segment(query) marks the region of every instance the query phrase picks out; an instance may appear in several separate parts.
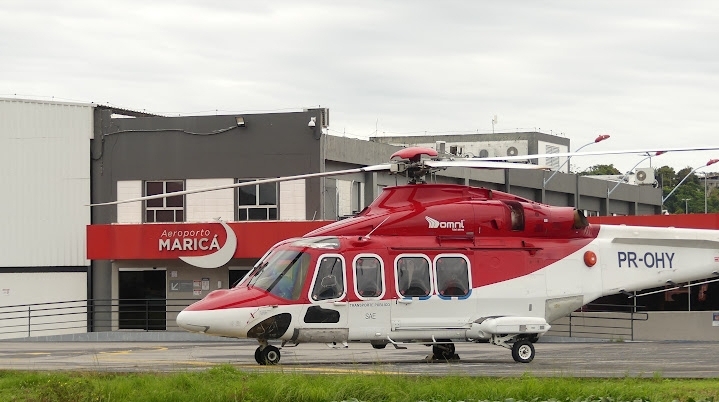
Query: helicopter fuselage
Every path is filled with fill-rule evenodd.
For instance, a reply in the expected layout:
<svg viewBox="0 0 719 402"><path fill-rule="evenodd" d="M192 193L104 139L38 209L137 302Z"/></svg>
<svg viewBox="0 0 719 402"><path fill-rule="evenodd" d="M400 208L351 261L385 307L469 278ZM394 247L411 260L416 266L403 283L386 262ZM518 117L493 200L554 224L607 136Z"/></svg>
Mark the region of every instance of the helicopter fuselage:
<svg viewBox="0 0 719 402"><path fill-rule="evenodd" d="M297 344L309 342L369 342L377 347L408 342L448 343L452 340L487 340L502 346L539 337L549 329L549 324L601 296L712 277L719 266L719 237L715 231L700 230L591 225L573 208L548 206L505 193L465 186L424 184L388 188L358 216L331 224L301 237L276 244L235 288L215 291L178 314L177 323L186 330L219 336L258 339L263 346L272 339Z"/></svg>

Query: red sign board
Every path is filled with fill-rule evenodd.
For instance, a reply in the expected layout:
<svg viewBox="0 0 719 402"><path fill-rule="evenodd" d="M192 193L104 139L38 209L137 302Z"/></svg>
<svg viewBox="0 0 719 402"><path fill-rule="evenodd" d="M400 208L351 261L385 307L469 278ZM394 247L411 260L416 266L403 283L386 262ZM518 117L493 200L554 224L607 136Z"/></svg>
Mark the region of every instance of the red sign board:
<svg viewBox="0 0 719 402"><path fill-rule="evenodd" d="M87 257L91 260L137 260L182 259L194 265L198 265L187 260L194 258L223 253L229 258L260 258L273 244L288 238L299 237L313 230L332 222L329 221L295 221L291 222L271 221L273 222L188 223L107 224L87 226Z"/></svg>

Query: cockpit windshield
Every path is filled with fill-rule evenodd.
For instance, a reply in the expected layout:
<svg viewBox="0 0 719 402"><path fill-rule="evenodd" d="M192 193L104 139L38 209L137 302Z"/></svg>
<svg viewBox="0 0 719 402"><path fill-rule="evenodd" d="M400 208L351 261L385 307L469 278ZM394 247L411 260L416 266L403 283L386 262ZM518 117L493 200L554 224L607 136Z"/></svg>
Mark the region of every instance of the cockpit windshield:
<svg viewBox="0 0 719 402"><path fill-rule="evenodd" d="M264 259L262 263L254 269L255 273L250 279L247 285L249 287L254 287L265 290L277 296L290 300L298 300L309 269L310 255L304 252L292 250L283 250L277 249Z"/></svg>
<svg viewBox="0 0 719 402"><path fill-rule="evenodd" d="M267 291L278 296L291 300L298 300L308 272L311 257L308 253L296 250L292 250L288 248L313 249L338 249L340 245L339 238L330 236L295 238L286 240L278 243L269 250L236 286L241 287L256 287Z"/></svg>

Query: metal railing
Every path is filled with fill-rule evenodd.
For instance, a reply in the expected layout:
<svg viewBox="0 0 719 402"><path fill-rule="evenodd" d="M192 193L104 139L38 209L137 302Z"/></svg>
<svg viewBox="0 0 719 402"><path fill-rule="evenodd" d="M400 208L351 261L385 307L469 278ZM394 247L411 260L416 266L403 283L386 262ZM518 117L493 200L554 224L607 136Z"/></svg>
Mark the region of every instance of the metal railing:
<svg viewBox="0 0 719 402"><path fill-rule="evenodd" d="M198 299L151 299L92 299L5 306L0 306L0 339L55 335L90 332L121 330L140 330L144 331L163 330L179 330L175 322L175 318L179 312Z"/></svg>
<svg viewBox="0 0 719 402"><path fill-rule="evenodd" d="M180 331L175 321L177 314L198 299L97 299L64 301L51 303L38 303L0 307L0 339L5 339L93 332L125 330L146 331ZM622 339L634 340L634 321L646 321L649 315L644 311L638 312L636 306L602 304L589 304L569 315L552 323L551 335L575 337Z"/></svg>
<svg viewBox="0 0 719 402"><path fill-rule="evenodd" d="M549 335L588 338L627 340L634 340L635 321L647 321L649 317L643 306L607 304L595 304L591 303L565 317L553 322Z"/></svg>

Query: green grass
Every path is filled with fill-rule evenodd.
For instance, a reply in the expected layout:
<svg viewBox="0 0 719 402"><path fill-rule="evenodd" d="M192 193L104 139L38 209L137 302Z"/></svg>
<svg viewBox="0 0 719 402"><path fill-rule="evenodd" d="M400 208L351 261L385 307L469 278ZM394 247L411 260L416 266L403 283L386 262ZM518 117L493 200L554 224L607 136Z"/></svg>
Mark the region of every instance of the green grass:
<svg viewBox="0 0 719 402"><path fill-rule="evenodd" d="M35 372L0 371L0 401L183 401L397 401L579 401L710 401L719 400L719 381L715 379L697 380L663 379L657 376L645 378L591 379L565 378L539 378L528 375L517 378L500 378L457 376L438 377L399 375L392 373L307 374L293 373L246 373L228 365L197 372L165 373Z"/></svg>

